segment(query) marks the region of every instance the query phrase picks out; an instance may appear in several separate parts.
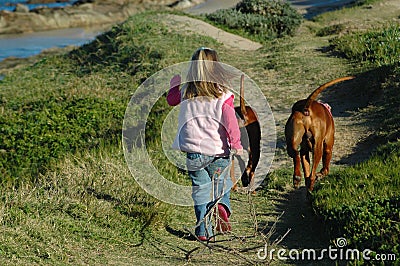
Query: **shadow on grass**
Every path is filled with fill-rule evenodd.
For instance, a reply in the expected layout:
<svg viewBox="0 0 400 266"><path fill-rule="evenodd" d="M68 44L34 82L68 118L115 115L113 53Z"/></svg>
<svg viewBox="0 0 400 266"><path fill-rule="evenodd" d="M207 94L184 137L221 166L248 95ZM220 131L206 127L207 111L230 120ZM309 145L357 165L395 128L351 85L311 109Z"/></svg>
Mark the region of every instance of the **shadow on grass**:
<svg viewBox="0 0 400 266"><path fill-rule="evenodd" d="M187 240L192 241L196 241L196 238L191 234L183 230L175 229L169 226L167 226L166 229L166 231L172 235L176 236L178 238Z"/></svg>
<svg viewBox="0 0 400 266"><path fill-rule="evenodd" d="M320 97L321 101L329 103L332 108L332 113L334 118L345 118L356 117L357 124L365 128L369 131L368 137L360 141L357 145L353 153L343 158L337 163L342 164L351 164L361 162L369 158L372 152L380 145L389 141L396 140L399 136L398 131L388 128L384 125L388 118L395 115L398 120L399 116L395 114L399 111L394 102L399 102L399 96L392 96L399 88L384 85L392 82L396 75L397 66L383 66L356 75L355 79L337 84L326 90ZM387 131L387 133L382 134L378 131Z"/></svg>
<svg viewBox="0 0 400 266"><path fill-rule="evenodd" d="M139 231L140 239L138 243L132 246L135 247L139 247L143 245L146 239L146 235L149 231L154 221L160 219L160 217L156 217L158 212L154 211L151 211L148 207L150 203L142 199L138 198L133 198L129 200L132 202L126 202L107 193L102 192L90 187L86 187L86 192L99 200L103 200L108 202L114 204L114 208L120 212L121 214L134 219L140 219L142 223L141 229Z"/></svg>
<svg viewBox="0 0 400 266"><path fill-rule="evenodd" d="M342 265L341 262L330 260L327 253L323 253L322 249L327 249L331 246L334 247L324 224L315 213L307 196L307 192L304 185L298 189L291 189L281 198L277 198L276 212L283 213L277 224L275 233L272 238L273 240L282 236L290 229L290 231L279 245L283 248L285 253L280 254L281 257L286 257L285 260L279 258L279 247L274 252L272 249L268 251L273 253L273 259L289 264L298 265ZM315 251L315 254L310 252Z"/></svg>

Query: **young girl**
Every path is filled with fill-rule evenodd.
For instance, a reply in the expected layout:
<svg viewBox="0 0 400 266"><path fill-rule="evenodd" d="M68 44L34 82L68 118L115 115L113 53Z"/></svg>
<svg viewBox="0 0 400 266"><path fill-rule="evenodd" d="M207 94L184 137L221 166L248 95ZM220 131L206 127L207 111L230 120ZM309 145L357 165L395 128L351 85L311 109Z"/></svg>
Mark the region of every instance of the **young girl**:
<svg viewBox="0 0 400 266"><path fill-rule="evenodd" d="M234 96L228 89L225 84L233 77L219 62L216 51L202 47L193 54L187 77L187 81L180 90L181 77L177 75L170 80L170 89L167 96L168 104L174 106L181 103L179 117L177 135L172 147L187 153L187 161L188 173L193 185L192 195L197 223L195 234L199 240L206 241L212 236L212 226L209 218L204 217L216 198L220 198L217 208L220 219L217 222L217 230L221 232L231 231L229 217L231 213L230 204L230 190L232 186L231 178L220 175L230 163L229 155L231 151L241 154L243 150L240 140L240 132L233 105Z"/></svg>

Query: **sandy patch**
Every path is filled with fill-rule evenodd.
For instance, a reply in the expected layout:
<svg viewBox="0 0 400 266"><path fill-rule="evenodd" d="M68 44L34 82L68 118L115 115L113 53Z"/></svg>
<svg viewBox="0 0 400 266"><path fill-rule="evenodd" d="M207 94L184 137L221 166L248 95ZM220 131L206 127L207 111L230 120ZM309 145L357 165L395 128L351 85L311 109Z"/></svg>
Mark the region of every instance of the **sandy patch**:
<svg viewBox="0 0 400 266"><path fill-rule="evenodd" d="M229 48L244 50L256 50L262 47L262 45L258 43L236 35L229 33L200 20L184 16L176 15L168 15L161 20L170 28L180 32L188 32L192 34L195 33L211 37Z"/></svg>

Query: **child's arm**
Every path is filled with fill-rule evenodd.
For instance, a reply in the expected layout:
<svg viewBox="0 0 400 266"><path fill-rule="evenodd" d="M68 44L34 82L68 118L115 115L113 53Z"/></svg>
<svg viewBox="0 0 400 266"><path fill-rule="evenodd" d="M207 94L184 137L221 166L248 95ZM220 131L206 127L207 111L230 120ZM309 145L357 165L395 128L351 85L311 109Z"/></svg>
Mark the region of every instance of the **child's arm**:
<svg viewBox="0 0 400 266"><path fill-rule="evenodd" d="M181 93L179 89L181 78L179 75L175 75L170 81L170 90L169 90L166 98L167 102L170 106L174 106L178 105L181 101Z"/></svg>
<svg viewBox="0 0 400 266"><path fill-rule="evenodd" d="M226 128L231 147L231 149L234 149L238 151L244 150L241 144L240 136L240 132L237 120L234 109L233 100L234 102L234 97L232 94L232 97L228 98L224 103L222 109L223 119L224 125Z"/></svg>

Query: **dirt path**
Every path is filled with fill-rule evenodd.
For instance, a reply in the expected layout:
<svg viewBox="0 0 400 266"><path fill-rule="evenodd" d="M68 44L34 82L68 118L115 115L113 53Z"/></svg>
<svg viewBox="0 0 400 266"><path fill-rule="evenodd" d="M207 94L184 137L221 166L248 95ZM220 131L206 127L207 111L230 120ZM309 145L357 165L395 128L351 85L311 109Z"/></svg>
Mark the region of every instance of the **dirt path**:
<svg viewBox="0 0 400 266"><path fill-rule="evenodd" d="M227 236L222 236L212 251L200 243L188 240L188 235L184 228L194 223L194 216L188 218L186 214L194 212L191 208L177 208L166 235L162 233L157 237L146 239L144 246L161 246L168 259L159 257L153 259L162 260L167 266L172 261L177 264L202 265L232 265L263 264L267 262L257 258L257 252L266 240L259 233L267 234L279 217L274 234L270 237L272 241L282 236L290 229L289 233L280 244L279 248L292 249L319 249L328 248L332 243L306 198L305 186L298 190L294 190L288 185L283 191L277 191L262 189L252 199L250 204L246 195L239 193L232 193L232 207L234 211L232 218L234 229L233 233ZM314 79L307 84L285 84L284 73L277 73L258 66L267 64L272 52L261 45L218 29L204 22L189 17L174 15L168 15L164 21L171 29L185 32L203 34L213 38L222 43L227 49L225 58L231 58L233 62L240 65L250 77L254 77L266 96L274 114L278 139L275 158L272 168L277 169L283 166L291 165L291 161L286 154L283 133L284 125L290 113L291 104L300 99L305 97L319 85ZM363 134L365 127L354 120L348 113L353 94L345 101L333 103L337 109L335 109L338 140L335 147L336 152L333 163L344 163L346 158L349 159ZM333 73L342 73L341 66L337 59L328 57L320 52L315 43L308 43L306 35L304 40L297 40L301 45L296 48L296 55L289 48L282 57L289 62L279 62L291 69L301 68L307 64L292 57L299 55L305 57L300 60L323 60L323 65ZM253 219L251 212L252 205L257 213L257 224ZM286 265L291 262L278 261L275 257L274 265ZM330 261L325 262L320 261L314 265L332 265ZM258 168L258 173L265 173L262 163ZM318 80L323 80L330 77L317 77L309 75ZM242 62L234 61L238 58L244 58ZM357 106L352 105L351 110L356 110ZM301 70L295 75L304 75ZM309 260L305 265L313 265ZM256 224L258 230L253 230ZM174 249L175 255L170 255ZM331 65L338 65L334 69ZM295 76L291 79L296 80Z"/></svg>
<svg viewBox="0 0 400 266"><path fill-rule="evenodd" d="M141 243L132 250L136 265L266 265L272 261L272 265L289 265L293 263L289 261L280 261L277 257L277 253L272 252L272 257L263 258L264 251L271 252L272 248L289 250L314 249L318 250L328 247L330 243L317 218L313 215L309 205L304 198L304 189L282 193L267 193L249 197L245 194L235 192L231 196L231 201L233 212L231 218L232 232L225 235L216 235L216 241L206 246L193 238L188 232L193 230L195 218L191 207L176 207L173 214L173 218L167 227L154 232L150 235L146 235ZM272 243L280 240L284 236L283 241L277 245ZM307 265L313 265L309 260ZM269 245L265 250L265 243ZM320 261L314 265L321 265ZM257 216L253 214L254 209Z"/></svg>
<svg viewBox="0 0 400 266"><path fill-rule="evenodd" d="M350 109L354 110L358 107L352 102L352 98L347 97L347 102L341 101L332 103L335 107L334 111L337 130L336 135L335 154L332 163L341 164L352 164L369 155L370 151L361 152L360 156L352 157L358 143L369 136L368 130L360 123L358 123L350 116L345 112L350 111L348 104L353 105ZM290 113L290 105L303 97L307 97L310 92L321 84L316 84L314 88L307 83L304 88L308 88L306 92L302 91L299 94L297 86L287 87L276 87L280 84L271 84L271 79L267 76L268 80L260 82L271 88L261 88L268 92L273 90L274 96L267 95L269 103L273 110L278 138L276 158L272 166L274 170L280 167L291 163L285 152L283 135L284 125ZM262 45L242 37L227 32L217 28L203 21L185 16L177 15L167 15L162 21L173 30L184 32L188 34L196 33L211 37L215 39L229 49L233 49L239 51L255 51L263 47ZM306 45L300 48L304 53L308 53L316 58L321 58L321 60L327 60L327 67L329 67L331 59L327 58L316 50L320 48ZM268 168L266 171L259 169L259 172L264 173L268 172ZM339 95L335 98L343 99L343 95ZM284 101L289 103L285 106L281 105ZM255 57L261 56L256 52ZM352 95L352 97L359 97L359 95ZM333 101L327 98L328 103ZM275 92L283 90L280 94Z"/></svg>
<svg viewBox="0 0 400 266"><path fill-rule="evenodd" d="M262 45L247 39L240 36L229 33L200 20L185 16L175 15L167 15L163 21L167 26L175 30L189 34L195 33L211 37L223 44L228 48L231 48L249 51L256 50L262 47Z"/></svg>
<svg viewBox="0 0 400 266"><path fill-rule="evenodd" d="M295 250L310 249L321 250L333 244L306 197L304 183L300 189L294 190L288 185L278 190L262 188L249 200L246 194L238 193L231 193L233 214L232 215L233 233L217 238L218 241L211 250L200 243L189 239L185 228L194 224L193 208L176 208L168 228L160 230L159 234L144 239L143 246L147 252L136 256L149 258L148 254L163 252L163 255L150 259L153 264L178 265L264 265L268 262L257 258L257 252L266 241L263 237L273 228L276 221L276 227L270 238L269 243L290 231L277 247L287 250ZM206 35L223 44L220 54L225 63L238 67L255 80L266 97L274 115L277 135L277 147L272 169L291 167L292 163L285 150L284 135L284 126L289 115L291 106L296 101L306 97L320 85L332 79L352 73L352 66L348 65L345 60L325 54L321 49L329 43L328 38L311 39L310 30L314 25L310 22L303 24L295 37L281 43L282 47L272 49L234 35L229 34L206 23L185 16L169 15L164 23L175 30ZM374 147L368 139L372 133L367 122L369 118L359 111L368 109L369 98L365 97L366 92L350 82L345 84L339 84L320 95L319 99L329 103L332 107L336 128L333 164L337 166L353 164L367 158ZM338 265L331 261L294 261L282 261L274 257L273 265ZM265 173L261 163L256 174ZM357 18L353 22L358 25ZM252 211L257 212L256 217Z"/></svg>
<svg viewBox="0 0 400 266"><path fill-rule="evenodd" d="M200 14L211 13L218 9L225 9L230 8L234 6L242 0L208 0L203 3L189 8L184 11L191 14L199 15L197 14Z"/></svg>
<svg viewBox="0 0 400 266"><path fill-rule="evenodd" d="M329 11L340 8L347 4L354 2L353 0L297 0L286 0L288 2L307 18L310 18L321 13ZM233 7L241 0L206 0L205 2L186 9L185 12L196 15L201 14L209 13L213 12L218 9L225 9Z"/></svg>

